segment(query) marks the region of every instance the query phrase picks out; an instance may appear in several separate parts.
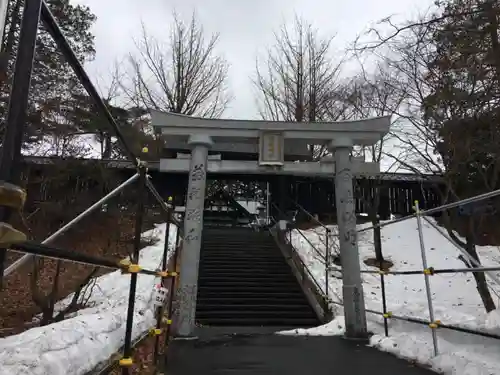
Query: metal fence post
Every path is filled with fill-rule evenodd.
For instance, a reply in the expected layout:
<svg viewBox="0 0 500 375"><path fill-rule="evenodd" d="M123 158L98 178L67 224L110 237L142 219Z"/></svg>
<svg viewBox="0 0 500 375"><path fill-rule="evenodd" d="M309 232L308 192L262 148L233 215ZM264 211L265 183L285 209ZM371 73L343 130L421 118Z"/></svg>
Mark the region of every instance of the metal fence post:
<svg viewBox="0 0 500 375"><path fill-rule="evenodd" d="M136 273L131 273L129 297L127 315L124 346L123 353L123 357L120 363L122 367L122 375L129 375L129 370L133 363L132 356L132 333L136 291L138 274ZM139 171L140 175L137 196L137 207L135 221L135 227L134 250L131 259L132 264L137 264L139 260L139 253L141 245L142 226L143 222L145 193L146 191L145 181L146 177L146 171L144 166L141 166Z"/></svg>
<svg viewBox="0 0 500 375"><path fill-rule="evenodd" d="M270 200L271 196L270 191L270 185L268 181L266 184L266 225L270 225Z"/></svg>
<svg viewBox="0 0 500 375"><path fill-rule="evenodd" d="M164 272L167 268L167 262L169 247L169 237L171 221L170 219L170 215L167 215L166 227L165 232L165 239L163 256L162 261L162 269ZM171 207L171 198L170 196L168 200L169 202L169 207Z"/></svg>
<svg viewBox="0 0 500 375"><path fill-rule="evenodd" d="M169 243L170 221L170 215L167 215L166 227L165 228L164 247L162 261L162 270L163 272L167 271L168 261ZM154 361L155 365L158 365L159 357L160 335L155 335L154 357ZM156 329L161 330L165 306L160 306L157 310L157 320ZM161 286L165 288L167 287L167 277L162 277L161 282ZM169 204L171 200L171 197L169 197ZM169 324L169 322L166 323Z"/></svg>
<svg viewBox="0 0 500 375"><path fill-rule="evenodd" d="M384 260L382 252L382 247L380 242L379 244L375 246L380 246L379 252L381 256L380 263L379 261L380 275L381 287L382 303L384 323L384 332L386 337L389 336L388 323L388 319L390 315L387 311L386 291L385 288L385 272L383 268L383 264ZM379 226L373 230L380 230Z"/></svg>
<svg viewBox="0 0 500 375"><path fill-rule="evenodd" d="M385 284L384 256L383 255L381 236L381 230L379 218L376 212L374 221L375 225L373 228L373 236L376 260L379 264L379 269L381 286L382 306L383 310L384 326L384 330L386 338L389 334L388 327L388 320L390 315L387 311L387 306Z"/></svg>
<svg viewBox="0 0 500 375"><path fill-rule="evenodd" d="M18 45L11 91L8 106L6 124L2 145L0 160L0 180L17 185L20 179L20 169L19 167L22 143L24 131L27 121L28 101L38 29L42 3L42 0L31 0L25 2L19 35ZM4 206L0 206L0 221L8 222L14 209ZM7 250L3 248L0 251L0 288L2 288L4 268Z"/></svg>
<svg viewBox="0 0 500 375"><path fill-rule="evenodd" d="M176 281L177 276L170 279L171 281L170 285L169 298L168 304L167 311L169 323L166 330L164 347L163 360L163 369L166 370L168 363L168 355L167 351L168 349L168 345L171 333L172 321L174 313L174 305ZM177 227L175 242L174 247L174 257L172 263L174 268L174 272L177 272L178 267L179 251L180 231L180 227ZM172 211L175 212L175 203L172 207Z"/></svg>
<svg viewBox="0 0 500 375"><path fill-rule="evenodd" d="M325 253L325 314L326 314L329 308L329 276L330 258L329 239L330 233L330 229L326 228L325 231L326 236L325 241L325 248L326 246Z"/></svg>
<svg viewBox="0 0 500 375"><path fill-rule="evenodd" d="M427 272L428 268L423 234L422 223L422 219L419 207L419 203L416 199L414 208L416 215L418 229L419 239L421 251L422 262L424 270L424 277L426 289L427 298L428 302L429 314L431 325L435 325L435 320L434 313L431 290L429 276ZM437 335L435 326L431 326L434 351L435 356L439 355L438 354L438 346Z"/></svg>
<svg viewBox="0 0 500 375"><path fill-rule="evenodd" d="M385 286L385 277L382 268L381 269L380 277L381 283L382 304L383 309L384 327L384 332L386 337L390 336L389 335L388 326L388 319L390 315L387 311L386 295Z"/></svg>

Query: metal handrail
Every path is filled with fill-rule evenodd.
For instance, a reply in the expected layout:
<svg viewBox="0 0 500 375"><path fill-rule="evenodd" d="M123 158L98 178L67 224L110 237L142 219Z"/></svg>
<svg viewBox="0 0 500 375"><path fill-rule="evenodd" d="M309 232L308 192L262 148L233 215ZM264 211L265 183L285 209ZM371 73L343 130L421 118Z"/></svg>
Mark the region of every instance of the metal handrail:
<svg viewBox="0 0 500 375"><path fill-rule="evenodd" d="M320 256L322 260L326 262L326 257L327 259L326 252L323 255L320 250L309 240L299 228L294 227L294 228L306 241L316 253L316 254ZM328 249L325 250L328 251Z"/></svg>
<svg viewBox="0 0 500 375"><path fill-rule="evenodd" d="M302 206L299 203L292 199L290 199L292 203L310 218L316 222L318 224L323 227L326 231L330 231L330 229L318 219L314 216Z"/></svg>
<svg viewBox="0 0 500 375"><path fill-rule="evenodd" d="M329 250L330 246L329 245L329 236L331 235L332 231L328 226L323 223L318 219L314 216L302 206L298 203L292 199L289 200L300 210L308 216L308 217L312 219L318 224L325 229L326 233L326 240L327 241L323 242L320 237L319 239L325 247Z"/></svg>
<svg viewBox="0 0 500 375"><path fill-rule="evenodd" d="M326 257L327 251L324 253L326 254L322 254L320 250L313 244L311 242L304 234L300 228L298 228L294 227L294 228L309 244L316 253L326 262L327 255ZM271 204L279 213L284 214L282 210L275 205L276 204L272 203ZM276 219L270 215L269 217L273 219L275 223L277 223ZM325 245L325 243L322 244Z"/></svg>
<svg viewBox="0 0 500 375"><path fill-rule="evenodd" d="M310 277L311 281L314 283L318 290L322 293L324 293L323 289L308 267L300 256L296 257L298 258L303 268L307 272ZM296 248L291 241L292 240L287 240L287 244L292 247L297 254L298 254L298 252ZM269 215L269 217L274 224L277 225L277 220L271 215ZM272 234L270 228L267 228L270 233ZM328 298L325 294L324 298L328 299ZM286 235L285 238L286 240Z"/></svg>
<svg viewBox="0 0 500 375"><path fill-rule="evenodd" d="M324 256L321 252L317 247L313 245L309 239L305 236L299 228L295 228L298 232L309 244L314 251L323 259L325 268L324 269L325 284L324 297L328 302L329 298L329 283L330 261L330 249L329 242L330 230L325 226L321 223L326 229L325 234L325 242L320 241L325 247L325 251ZM274 208L281 214L285 216L282 210L273 203L271 203ZM311 273L308 267L301 261L310 275ZM295 250L297 253L297 249L291 244L291 235L290 238L290 244ZM316 281L317 287L318 285L320 292L322 289ZM311 214L304 210L308 214L312 216ZM298 203L297 205L301 207Z"/></svg>
<svg viewBox="0 0 500 375"><path fill-rule="evenodd" d="M174 216L174 211L163 199L159 193L156 189L151 181L151 177L147 176L145 180L146 187L147 187L153 196L157 201L160 205L160 206L167 215L168 219L172 223L178 227L179 234L182 239L184 239L184 236L182 224Z"/></svg>
<svg viewBox="0 0 500 375"><path fill-rule="evenodd" d="M319 249L311 243L311 242L302 232L299 228L295 228L298 232L309 244L314 251L323 259L325 267L324 272L325 278L324 297L326 302L325 311L328 309L329 293L329 275L330 269L329 242L329 231L325 231L326 239L326 243L322 243L325 245L325 254L323 255ZM303 261L299 255L300 262L309 275L320 292L323 292L323 290L316 279L315 279L310 270L307 266ZM273 203L271 203L273 206L279 213L284 215L283 211ZM290 237L289 245L293 248L296 253L298 253L297 249L293 245L291 239L291 232ZM271 216L274 220L276 224L276 219Z"/></svg>

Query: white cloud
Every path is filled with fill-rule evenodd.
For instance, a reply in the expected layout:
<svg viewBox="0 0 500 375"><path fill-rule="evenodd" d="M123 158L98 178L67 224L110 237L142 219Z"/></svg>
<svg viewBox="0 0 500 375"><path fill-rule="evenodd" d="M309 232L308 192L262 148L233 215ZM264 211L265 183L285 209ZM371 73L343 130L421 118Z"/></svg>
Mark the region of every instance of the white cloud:
<svg viewBox="0 0 500 375"><path fill-rule="evenodd" d="M209 1L195 0L149 0L145 1L127 0L74 0L74 2L88 5L98 18L94 30L97 52L96 60L88 65L92 77L101 81L110 75L114 62L121 59L128 53L134 50L133 39L140 36L141 22L145 23L152 34L158 37L165 37L168 33L173 9L182 17L189 18L194 8L207 33L220 32L219 52L227 58L231 66L230 73L230 84L235 98L226 116L240 118L255 118L256 110L250 79L254 71L256 56L273 42L273 32L284 22L293 21L294 13L305 18L316 26L322 34L337 35L335 48L341 52L356 36L381 19L390 15L399 15L399 18L408 18L415 14L418 9L424 9L431 4L431 0L381 0L376 2L372 0L331 1L327 0L265 0L241 1L213 0Z"/></svg>

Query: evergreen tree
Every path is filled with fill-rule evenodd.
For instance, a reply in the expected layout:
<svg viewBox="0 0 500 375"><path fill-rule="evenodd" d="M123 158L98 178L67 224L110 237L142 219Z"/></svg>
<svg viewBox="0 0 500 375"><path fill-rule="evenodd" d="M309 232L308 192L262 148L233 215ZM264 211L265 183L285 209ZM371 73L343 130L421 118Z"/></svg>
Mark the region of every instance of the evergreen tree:
<svg viewBox="0 0 500 375"><path fill-rule="evenodd" d="M497 148L500 143L500 65L499 24L500 6L497 1L487 0L450 0L443 4L443 14L450 15L435 26L434 37L436 55L431 64L432 73L425 78L435 90L427 96L425 103L425 113L431 127L439 133L440 139L437 150L443 161L448 178L451 182L452 193L458 198L477 194L500 187L500 153Z"/></svg>
<svg viewBox="0 0 500 375"><path fill-rule="evenodd" d="M83 89L64 57L42 25L40 25L37 41L29 101L29 116L26 128L25 143L39 142L43 136L60 136L80 131L83 125L74 114L75 110L75 97L83 94ZM71 4L69 0L48 0L47 3L80 61L88 61L94 58L94 38L90 31L92 25L96 18L86 6ZM10 0L4 38L2 42L2 63L4 70L0 86L0 120L5 120L10 91L11 81L18 43L20 25L22 16L23 0ZM0 137L4 128L0 127Z"/></svg>
<svg viewBox="0 0 500 375"><path fill-rule="evenodd" d="M498 189L500 185L500 152L498 146L500 142L500 69L499 25L500 4L494 0L448 0L441 4L442 14L438 22L432 23L435 54L429 66L429 74L424 78L433 89L426 98L424 106L424 113L432 130L437 132L439 139L436 150L441 157L445 168L445 177L450 198L456 200ZM451 216L452 222L462 221L465 225L465 243L455 236L448 221L448 232L473 258L479 261L476 245L482 232L481 227L486 215L475 207L468 216L459 220L455 210L443 213L445 217ZM487 311L495 310L495 304L488 289L484 273L473 273L484 305Z"/></svg>
<svg viewBox="0 0 500 375"><path fill-rule="evenodd" d="M163 143L161 139L154 134L150 125L149 113L147 109L140 107L124 107L117 104L113 104L111 99L104 99L109 110L119 127L126 140L128 145L137 156L141 154L141 159L146 160L158 160L163 148ZM97 142L101 143L101 158L106 159L115 159L128 158L127 154L122 145L117 139L114 133L111 129L107 119L95 110L93 101L87 94L82 95L74 95L74 110L71 115L75 117L74 121L79 123L81 128L87 133L94 134ZM145 146L149 150L145 155L142 151Z"/></svg>

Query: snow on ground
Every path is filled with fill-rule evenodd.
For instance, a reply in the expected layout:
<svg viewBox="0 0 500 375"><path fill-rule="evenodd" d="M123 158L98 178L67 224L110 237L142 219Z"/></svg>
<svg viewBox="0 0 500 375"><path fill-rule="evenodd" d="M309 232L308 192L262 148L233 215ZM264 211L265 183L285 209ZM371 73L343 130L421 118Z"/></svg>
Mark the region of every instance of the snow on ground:
<svg viewBox="0 0 500 375"><path fill-rule="evenodd" d="M376 334L371 339L371 345L405 358L414 359L440 372L456 375L487 375L500 374L500 341L443 329L438 330L439 355L434 358L431 330L423 325L396 320L389 320L389 338L384 337L383 317L368 313L369 329ZM487 330L495 334L500 334L500 309L489 314L485 313L471 273L457 273L430 276L432 296L436 318L444 324L459 325L478 330ZM410 219L399 223L388 225L382 229L383 250L385 258L395 263L391 270L422 270L422 260L416 219ZM402 276L392 275L385 278L388 310L396 315L414 317L429 320L427 299L423 275ZM436 268L465 268L464 264L457 257L461 254L451 243L428 224L423 221L423 228L428 266ZM324 288L324 267L312 247L297 231L291 234L293 243L319 283ZM365 303L368 309L382 311L381 289L379 275L363 274ZM326 325L310 329L285 332L285 334L336 335L344 333L344 322L342 309L338 307L336 319ZM375 269L364 264L363 260L374 256L372 230L359 233L359 247L362 269ZM477 248L484 266L500 266L500 248L486 246ZM339 272L332 272L329 282L329 294L333 301L341 302L342 284ZM302 232L316 247L324 251L324 229L319 228ZM500 286L493 284L489 278L492 292L500 294ZM494 299L498 306L499 298L493 293ZM369 224L358 225L359 230ZM499 277L500 272L494 272Z"/></svg>
<svg viewBox="0 0 500 375"><path fill-rule="evenodd" d="M258 212L258 208L261 204L259 202L248 200L237 200L237 203L241 205L244 208L251 214L257 214Z"/></svg>
<svg viewBox="0 0 500 375"><path fill-rule="evenodd" d="M101 362L105 361L123 345L124 339L130 280L130 276L122 275L119 270L99 277L89 301L89 307L79 311L72 317L64 321L46 326L31 329L20 334L0 339L0 375L79 375L88 372ZM155 325L155 321L152 294L154 285L159 282L159 278L147 275L139 275L135 303L133 333L133 340ZM161 224L152 230L145 232L142 236L156 238L157 242L141 250L139 263L143 268L154 269L160 268L164 245L165 224ZM177 228L171 225L169 236L169 254L173 253ZM59 303L60 307L67 303L70 296Z"/></svg>

